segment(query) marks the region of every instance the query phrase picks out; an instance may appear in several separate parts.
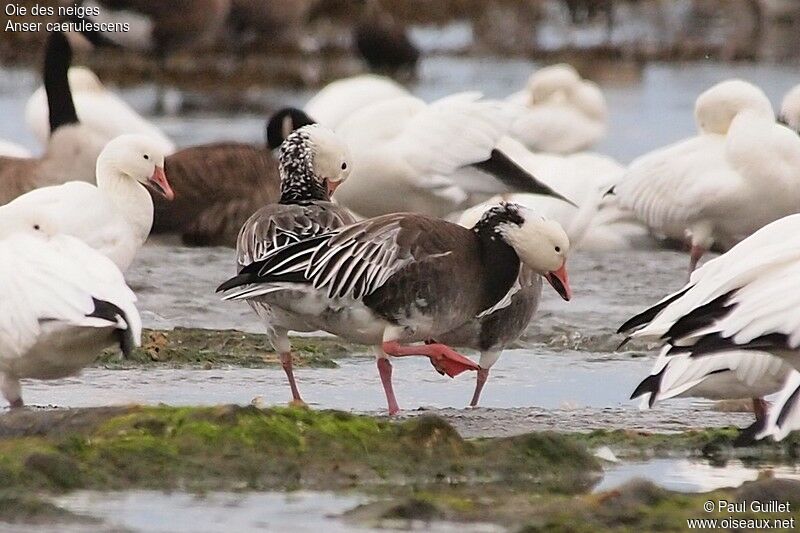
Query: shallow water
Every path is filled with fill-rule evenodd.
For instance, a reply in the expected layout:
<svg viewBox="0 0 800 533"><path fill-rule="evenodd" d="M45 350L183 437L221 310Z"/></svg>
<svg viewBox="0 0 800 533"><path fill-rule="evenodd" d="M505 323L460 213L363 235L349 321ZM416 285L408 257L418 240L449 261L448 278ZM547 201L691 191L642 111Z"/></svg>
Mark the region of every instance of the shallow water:
<svg viewBox="0 0 800 533"><path fill-rule="evenodd" d="M635 478L646 479L666 489L688 493L699 493L712 491L720 488L737 487L745 482L756 480L761 472L769 471L775 478L800 479L800 465L786 465L750 467L737 460L728 461L724 466L715 466L705 461L685 459L654 459L646 461L626 463L606 468L602 481L593 488L595 492L609 490Z"/></svg>

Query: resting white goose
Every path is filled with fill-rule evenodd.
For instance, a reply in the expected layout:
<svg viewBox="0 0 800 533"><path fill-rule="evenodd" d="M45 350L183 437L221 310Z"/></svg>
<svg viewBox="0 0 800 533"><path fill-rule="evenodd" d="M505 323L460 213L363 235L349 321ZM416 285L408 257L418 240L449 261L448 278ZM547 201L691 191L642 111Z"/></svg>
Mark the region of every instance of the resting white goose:
<svg viewBox="0 0 800 533"><path fill-rule="evenodd" d="M666 357L683 354L703 365L697 373L701 376L708 364L702 360L710 355L745 350L771 353L796 370L800 370L800 285L800 215L790 215L765 226L721 256L710 261L695 271L685 287L623 324L619 331L628 333L629 337L662 342L667 346ZM764 376L764 363L750 360L738 365L737 380L753 384ZM773 409L788 412L797 412L798 395L784 397L784 405L776 404ZM763 436L764 418L756 422L757 434ZM779 426L771 428L779 434L784 424L770 417ZM741 354L733 354L730 358L747 357Z"/></svg>
<svg viewBox="0 0 800 533"><path fill-rule="evenodd" d="M347 118L359 110L367 106L381 101L411 95L406 89L388 77L370 74L365 74L337 80L327 85L306 103L303 110L317 122L331 129L335 129Z"/></svg>
<svg viewBox="0 0 800 533"><path fill-rule="evenodd" d="M175 145L160 129L142 117L123 100L105 87L91 70L85 67L70 67L68 76L72 97L79 122L93 131L106 142L122 134L133 133L147 135L160 144L161 151L167 155L175 152ZM44 87L40 87L31 96L26 104L25 115L26 122L29 128L43 145L47 144L50 134L50 126L48 120L48 103Z"/></svg>
<svg viewBox="0 0 800 533"><path fill-rule="evenodd" d="M491 312L509 294L523 266L544 277L567 300L571 294L565 265L569 243L561 227L515 204L503 204L487 211L471 229L419 214L397 213L369 219L276 249L241 270L238 275L222 284L218 290L229 291L225 298L249 300L256 298L302 318L311 326L340 336L350 341L374 346L390 415L399 411L391 382L392 366L388 358L414 355L428 357L437 369L453 377L466 370L480 370L478 365L445 345L435 342L439 335L446 334ZM417 341L433 341L424 345L407 345Z"/></svg>
<svg viewBox="0 0 800 533"><path fill-rule="evenodd" d="M522 167L547 185L563 194L578 206L545 196L525 193L513 193L498 195L465 211L461 220L475 220L486 209L503 201L509 201L523 205L544 216L559 223L567 233L572 249L595 250L606 250L631 248L646 240L648 230L630 214L623 215L616 207L605 202L603 196L610 187L618 181L624 172L624 167L609 157L593 153L583 153L566 156L533 153L511 137L504 137L497 147Z"/></svg>
<svg viewBox="0 0 800 533"><path fill-rule="evenodd" d="M136 297L126 284L120 271L111 261L76 238L55 232L58 224L38 215L0 223L0 289L3 295L0 305L0 390L11 407L21 407L23 403L19 379L56 379L76 374L95 359L103 349L118 343L124 355L140 344L141 320L135 305Z"/></svg>
<svg viewBox="0 0 800 533"><path fill-rule="evenodd" d="M163 171L164 159L159 143L141 135L123 135L108 143L97 159L96 186L85 182L69 182L61 185L41 188L29 192L0 208L0 224L19 218L29 218L41 214L55 221L59 226L59 231L80 239L112 260L122 271L126 270L149 235L153 220L153 202L145 187L152 188L170 200L174 195Z"/></svg>
<svg viewBox="0 0 800 533"><path fill-rule="evenodd" d="M607 106L602 93L595 83L581 78L575 69L567 64L558 64L540 69L531 74L525 89L510 96L507 101L524 106L524 112L520 112L512 127L510 134L531 150L545 152L567 154L584 150L595 144L605 136L607 129Z"/></svg>
<svg viewBox="0 0 800 533"><path fill-rule="evenodd" d="M730 80L714 86L698 97L695 112L700 132L697 136L659 150L635 160L620 183L613 189L620 206L631 211L655 232L676 239L687 238L691 245L690 270L694 269L701 256L713 246L727 249L769 222L795 212L800 199L800 137L789 129L775 122L771 105L761 90L751 84L738 80Z"/></svg>
<svg viewBox="0 0 800 533"><path fill-rule="evenodd" d="M0 139L0 157L27 158L32 157L31 151L21 145Z"/></svg>
<svg viewBox="0 0 800 533"><path fill-rule="evenodd" d="M476 183L476 179L457 173L464 167L471 166L485 173L479 182L482 193L488 185L494 192L520 190L564 198L526 172L495 147L506 133L514 115L514 109L505 103L481 100L479 93L462 93L449 96L430 104L411 96L384 100L366 107L351 115L335 129L350 148L353 158L353 172L347 182L337 192L338 200L361 216L373 216L400 211L418 212L441 217L463 207Z"/></svg>

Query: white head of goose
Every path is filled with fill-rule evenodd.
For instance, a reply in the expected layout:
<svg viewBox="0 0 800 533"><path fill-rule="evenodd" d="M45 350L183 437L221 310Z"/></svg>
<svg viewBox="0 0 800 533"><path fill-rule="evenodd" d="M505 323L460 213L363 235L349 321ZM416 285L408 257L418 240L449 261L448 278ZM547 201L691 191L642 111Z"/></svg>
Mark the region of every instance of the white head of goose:
<svg viewBox="0 0 800 533"><path fill-rule="evenodd" d="M436 368L453 377L466 370L478 370L478 365L443 344L409 345L404 343L431 340L464 324L494 306L506 296L517 279L522 263L547 279L564 299L572 297L565 265L569 247L568 237L559 226L516 204L503 204L489 209L473 228L469 229L438 219L416 214L400 213L380 216L276 249L241 270L240 274L221 285L218 291L230 291L224 299L246 299L261 298L272 305L304 318L309 324L352 341L376 346L379 370L386 394L390 414L399 410L392 388L390 356L416 355L429 357Z"/></svg>
<svg viewBox="0 0 800 533"><path fill-rule="evenodd" d="M312 123L293 131L280 146L279 163L281 182L281 196L280 203L292 203L316 200L327 201L339 185L343 183L351 173L350 155L347 145L329 129Z"/></svg>
<svg viewBox="0 0 800 533"><path fill-rule="evenodd" d="M47 206L47 214L59 223L60 231L78 238L108 257L123 271L129 266L138 250L148 237L153 222L153 203L145 187L152 188L170 200L174 195L163 170L164 156L157 141L145 136L132 134L118 137L106 145L96 162L96 186L82 181L72 181L58 186L42 187L26 193L0 208L0 222L22 216L29 212L41 212L43 204Z"/></svg>

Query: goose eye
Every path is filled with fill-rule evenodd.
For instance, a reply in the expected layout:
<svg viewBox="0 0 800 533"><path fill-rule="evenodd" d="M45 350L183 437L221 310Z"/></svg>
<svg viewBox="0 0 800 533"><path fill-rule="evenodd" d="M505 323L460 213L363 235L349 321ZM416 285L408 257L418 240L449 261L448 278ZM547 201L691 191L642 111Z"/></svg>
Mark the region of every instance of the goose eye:
<svg viewBox="0 0 800 533"><path fill-rule="evenodd" d="M146 154L142 157L146 160L149 160L150 158L151 157L147 154Z"/></svg>
<svg viewBox="0 0 800 533"><path fill-rule="evenodd" d="M34 230L39 230L40 228L41 227L37 224L36 224L33 226Z"/></svg>
<svg viewBox="0 0 800 533"><path fill-rule="evenodd" d="M561 250L562 249L558 246L555 247L555 252L559 253Z"/></svg>
<svg viewBox="0 0 800 533"><path fill-rule="evenodd" d="M347 163L345 162L343 162L341 166L342 171L347 169Z"/></svg>

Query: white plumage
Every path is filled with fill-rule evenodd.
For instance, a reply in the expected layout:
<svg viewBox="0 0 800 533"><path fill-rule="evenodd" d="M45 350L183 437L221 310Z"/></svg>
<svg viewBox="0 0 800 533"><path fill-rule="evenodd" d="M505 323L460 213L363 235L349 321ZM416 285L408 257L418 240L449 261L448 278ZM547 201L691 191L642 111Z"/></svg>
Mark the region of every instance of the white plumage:
<svg viewBox="0 0 800 533"><path fill-rule="evenodd" d="M126 350L140 344L141 321L135 305L136 297L126 284L121 273L112 262L74 237L53 233L55 225L40 217L26 221L17 220L0 228L0 289L4 296L0 303L0 389L13 407L22 405L19 378L54 379L74 374L93 360L101 350L117 342Z"/></svg>
<svg viewBox="0 0 800 533"><path fill-rule="evenodd" d="M337 199L362 216L376 216L389 212L410 211L443 216L459 208L468 197L469 180L460 181L454 174L461 167L487 160L500 139L507 131L513 117L513 109L503 103L481 100L479 93L461 93L444 98L431 104L410 96L381 101L356 112L340 124L336 131L349 145L354 159L353 172L348 181L337 190Z"/></svg>
<svg viewBox="0 0 800 533"><path fill-rule="evenodd" d="M0 225L33 216L45 215L58 224L59 232L77 237L112 260L123 271L129 266L138 250L148 237L153 222L153 202L144 185L154 186L171 199L172 192L163 174L164 156L158 143L139 135L124 135L110 142L103 150L97 162L97 186L83 182L69 182L62 185L34 189L0 208Z"/></svg>
<svg viewBox="0 0 800 533"><path fill-rule="evenodd" d="M559 64L540 69L531 75L525 89L510 96L507 101L523 106L509 133L531 150L554 153L567 154L584 150L595 144L605 136L607 129L607 106L602 93L595 83L582 79L575 69L567 64Z"/></svg>
<svg viewBox="0 0 800 533"><path fill-rule="evenodd" d="M167 156L175 151L175 145L160 129L142 117L122 99L107 89L90 69L83 67L70 67L68 76L72 97L80 123L86 128L97 134L99 138L106 142L122 134L140 134L149 136L159 144L160 150ZM44 87L39 87L28 100L25 111L25 120L30 130L43 145L47 144L50 133L47 98Z"/></svg>
<svg viewBox="0 0 800 533"><path fill-rule="evenodd" d="M800 138L789 129L775 122L771 106L761 90L743 81L731 80L714 86L698 98L695 114L700 132L697 136L645 155L632 163L621 182L614 188L620 207L630 210L656 233L675 239L690 238L692 246L692 269L701 255L714 245L727 249L768 223L794 212L800 200Z"/></svg>
<svg viewBox="0 0 800 533"><path fill-rule="evenodd" d="M334 130L346 119L357 111L377 102L405 96L409 96L409 92L403 87L387 77L369 74L364 74L335 81L327 85L308 101L303 110L317 122Z"/></svg>
<svg viewBox="0 0 800 533"><path fill-rule="evenodd" d="M30 158L32 155L30 151L24 147L18 144L0 139L0 157Z"/></svg>

